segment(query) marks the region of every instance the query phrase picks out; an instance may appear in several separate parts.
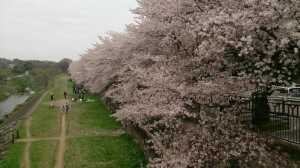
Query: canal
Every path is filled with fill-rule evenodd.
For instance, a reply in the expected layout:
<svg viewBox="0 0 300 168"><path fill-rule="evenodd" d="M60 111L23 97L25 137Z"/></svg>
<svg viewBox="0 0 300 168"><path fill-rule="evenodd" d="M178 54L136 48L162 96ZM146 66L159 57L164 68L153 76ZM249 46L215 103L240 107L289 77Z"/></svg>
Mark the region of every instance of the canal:
<svg viewBox="0 0 300 168"><path fill-rule="evenodd" d="M0 101L0 118L1 118L6 114L8 114L12 112L15 107L19 104L23 104L27 99L30 95L31 94L26 94L22 95L12 95L6 99L2 101Z"/></svg>

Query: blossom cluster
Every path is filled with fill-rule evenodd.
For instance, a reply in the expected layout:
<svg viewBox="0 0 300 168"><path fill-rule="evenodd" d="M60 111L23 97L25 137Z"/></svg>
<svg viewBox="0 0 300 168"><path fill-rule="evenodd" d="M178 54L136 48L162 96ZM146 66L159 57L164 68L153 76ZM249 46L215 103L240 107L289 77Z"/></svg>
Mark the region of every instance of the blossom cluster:
<svg viewBox="0 0 300 168"><path fill-rule="evenodd" d="M101 43L97 44L86 53L82 55L80 60L74 62L70 65L69 70L72 77L76 82L85 84L93 93L104 93L105 97L111 98L119 107L114 116L124 124L134 124L146 130L152 135L152 139L148 141L150 148L154 150L157 157L149 158L149 167L227 167L234 166L247 167L251 166L266 167L280 167L293 166L292 162L286 157L269 150L266 144L267 140L251 132L244 129L236 115L241 109L242 100L237 97L250 90L257 92L271 88L275 85L287 83L298 71L299 64L300 30L300 0L243 0L239 1L229 0L225 1L195 0L138 0L139 6L131 11L138 16L136 23L128 25L124 33L110 32L108 38L100 38ZM234 97L239 103L230 107L228 103L229 97Z"/></svg>

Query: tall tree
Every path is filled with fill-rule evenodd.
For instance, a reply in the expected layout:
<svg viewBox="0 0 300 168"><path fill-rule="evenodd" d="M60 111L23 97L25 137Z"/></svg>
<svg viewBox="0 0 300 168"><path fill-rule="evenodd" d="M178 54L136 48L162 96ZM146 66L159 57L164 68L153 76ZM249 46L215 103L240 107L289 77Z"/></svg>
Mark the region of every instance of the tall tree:
<svg viewBox="0 0 300 168"><path fill-rule="evenodd" d="M268 120L266 100L268 94L275 85L286 84L297 71L299 64L299 49L300 45L299 22L300 14L298 10L300 6L300 2L293 0L282 1L278 0L242 0L238 1L182 0L138 0L139 7L131 11L139 16L136 24L128 25L126 33L112 33L111 38L101 39L102 43L98 44L83 55L81 59L71 64L69 70L75 81L86 84L93 92L100 92L106 90L105 94L121 106L114 115L125 124L137 125L150 133L152 137L149 143L156 153L156 157L150 158L150 167L245 167L254 166L263 167L279 165L291 166L290 160L269 151L265 145L265 140L248 131L243 129L235 114L242 108L238 105L226 108L220 113L220 107L228 104L228 95L233 94L239 95L248 90L263 96L257 105L262 107L256 113ZM208 75L215 81L208 85L201 80Z"/></svg>
<svg viewBox="0 0 300 168"><path fill-rule="evenodd" d="M31 87L32 82L29 76L22 76L20 77L19 77L14 80L15 86L18 92L24 92L27 90L25 89Z"/></svg>
<svg viewBox="0 0 300 168"><path fill-rule="evenodd" d="M69 64L73 62L71 61L73 60L66 58L63 59L58 62L59 69L60 68L62 72L63 73L64 73L68 72Z"/></svg>

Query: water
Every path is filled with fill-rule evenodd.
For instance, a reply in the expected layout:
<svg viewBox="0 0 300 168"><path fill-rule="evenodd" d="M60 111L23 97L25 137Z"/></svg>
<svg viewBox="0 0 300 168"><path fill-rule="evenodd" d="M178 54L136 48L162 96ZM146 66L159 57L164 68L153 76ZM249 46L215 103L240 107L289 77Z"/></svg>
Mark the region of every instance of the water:
<svg viewBox="0 0 300 168"><path fill-rule="evenodd" d="M29 94L25 94L23 95L12 95L6 99L2 101L0 101L0 118L4 116L6 114L7 114L11 113L16 106L16 105L21 104L22 104L26 101L29 96Z"/></svg>

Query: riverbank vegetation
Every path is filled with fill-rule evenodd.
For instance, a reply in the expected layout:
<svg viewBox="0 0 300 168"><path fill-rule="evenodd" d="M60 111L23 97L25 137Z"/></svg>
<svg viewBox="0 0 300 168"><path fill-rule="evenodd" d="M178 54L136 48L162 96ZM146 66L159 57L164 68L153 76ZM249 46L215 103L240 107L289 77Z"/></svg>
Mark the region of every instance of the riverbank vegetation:
<svg viewBox="0 0 300 168"><path fill-rule="evenodd" d="M15 59L16 60L11 60L0 58L0 101L8 97L9 95L17 93L22 93L27 92L29 88L35 91L45 88L49 85L53 85L53 82L56 76L62 73L67 73L67 69L69 65L72 61L68 59L63 59L59 62L42 61L32 60L26 61Z"/></svg>

